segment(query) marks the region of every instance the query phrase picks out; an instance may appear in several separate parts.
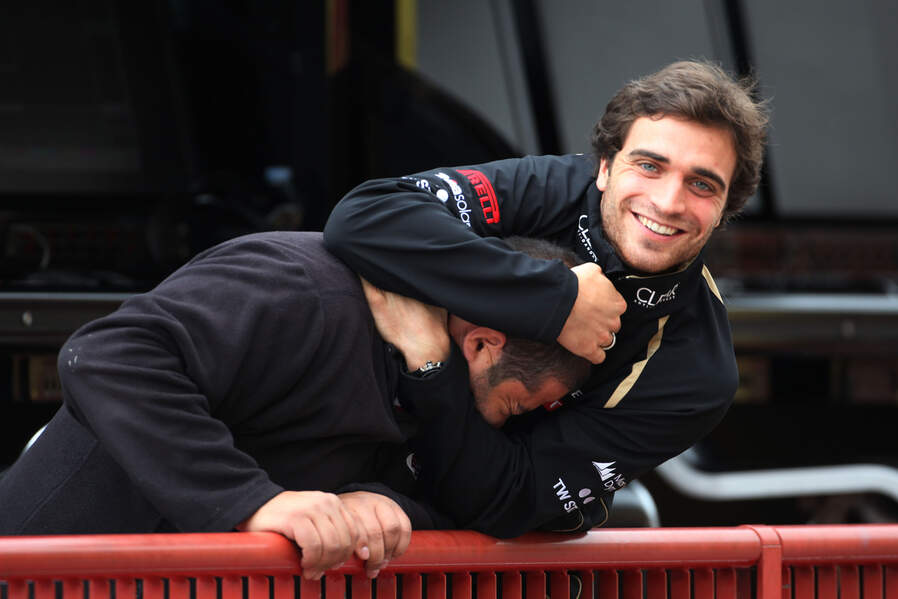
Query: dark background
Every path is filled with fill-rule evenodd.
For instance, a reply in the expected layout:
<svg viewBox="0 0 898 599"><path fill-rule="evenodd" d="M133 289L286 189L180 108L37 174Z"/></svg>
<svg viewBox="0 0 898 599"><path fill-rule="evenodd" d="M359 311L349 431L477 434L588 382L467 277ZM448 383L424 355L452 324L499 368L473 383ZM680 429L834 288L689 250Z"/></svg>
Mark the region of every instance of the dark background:
<svg viewBox="0 0 898 599"><path fill-rule="evenodd" d="M333 204L350 188L371 177L401 175L441 165L468 164L522 154L588 151L589 130L612 93L625 81L682 58L706 57L739 74L757 74L760 95L773 100L771 140L762 186L741 219L713 238L707 259L729 304L742 380L736 404L719 429L696 448L692 462L706 473L856 463L898 465L898 219L894 177L898 156L898 48L893 34L898 20L889 2L789 2L730 0L629 3L399 0L394 2L263 0L33 0L0 8L0 467L8 464L60 404L54 352L75 327L112 309L127 295L148 289L192 255L224 239L264 229L321 229ZM654 473L645 480L668 525L895 520L898 506L884 495L861 491L735 502L713 502L682 494Z"/></svg>

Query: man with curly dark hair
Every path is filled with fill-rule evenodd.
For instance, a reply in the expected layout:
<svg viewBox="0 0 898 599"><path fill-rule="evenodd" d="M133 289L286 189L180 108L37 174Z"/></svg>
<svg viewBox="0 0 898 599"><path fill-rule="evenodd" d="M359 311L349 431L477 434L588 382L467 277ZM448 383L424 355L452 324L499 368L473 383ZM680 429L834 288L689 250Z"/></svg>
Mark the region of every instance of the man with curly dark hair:
<svg viewBox="0 0 898 599"><path fill-rule="evenodd" d="M610 101L594 132L594 155L532 156L458 168L440 168L407 177L367 181L349 193L335 208L324 230L327 247L378 288L448 308L454 314L525 338L555 342L595 364L589 381L550 413L528 418L512 430L492 431L469 406L466 382L434 375L406 393L408 407L426 416L419 423L429 443L418 452L423 479L459 525L502 537L535 529L578 531L605 523L613 492L704 437L723 418L737 387L737 369L724 302L700 254L715 229L739 211L758 184L767 124L766 107L754 99L751 81L737 81L712 63L685 60L626 84ZM546 238L573 249L587 262L571 270L543 264L507 247L501 239L512 235ZM401 324L385 310L374 310L379 328L402 350L418 354L415 341L404 338ZM428 388L455 385L457 401L436 405ZM426 355L418 359L453 361L452 355Z"/></svg>

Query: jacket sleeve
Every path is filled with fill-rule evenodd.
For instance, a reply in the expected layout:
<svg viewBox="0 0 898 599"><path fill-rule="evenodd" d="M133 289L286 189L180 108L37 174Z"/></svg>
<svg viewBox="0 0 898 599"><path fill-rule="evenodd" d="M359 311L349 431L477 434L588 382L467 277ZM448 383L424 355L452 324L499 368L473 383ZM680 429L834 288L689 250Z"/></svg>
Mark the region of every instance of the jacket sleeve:
<svg viewBox="0 0 898 599"><path fill-rule="evenodd" d="M394 500L403 510L410 519L413 530L441 530L458 528L450 518L440 511L430 502L403 494L382 483L376 482L368 482L366 483L353 483L345 486L335 492L340 493L363 491L384 495Z"/></svg>
<svg viewBox="0 0 898 599"><path fill-rule="evenodd" d="M238 253L226 257L227 249L182 268L150 293L131 298L116 312L82 327L62 348L58 365L65 401L124 469L135 486L162 515L182 531L229 531L281 490L251 456L235 446L231 430L252 419L252 410L264 410L266 406L236 399L253 396L241 386L248 381L260 381L254 390L261 397L278 397L295 382L295 373L302 371L303 352L315 353L321 331L317 306L298 303L293 312L271 313L271 305L291 305L290 287L270 278L271 269ZM275 266L285 277L302 276L301 268L285 257ZM307 324L302 345L289 335L297 329L287 323L290 318L304 318ZM297 350L286 355L276 348L297 346ZM246 301L263 295L268 301ZM279 367L256 372L269 364Z"/></svg>
<svg viewBox="0 0 898 599"><path fill-rule="evenodd" d="M455 350L444 373L427 379L402 378L399 395L420 420L414 448L421 467L421 479L439 501L437 505L462 526L500 537L512 537L537 529L565 532L582 531L605 523L612 494L643 473L684 450L708 432L721 419L732 396L732 388L711 389L701 381L666 389L664 372L680 359L675 352L657 352L627 395L615 408L604 408L610 389L625 380L628 370L605 387L589 391L578 401L551 412L533 413L501 430L492 429L479 415L470 396L462 356ZM676 409L665 408L666 403L678 405Z"/></svg>
<svg viewBox="0 0 898 599"><path fill-rule="evenodd" d="M551 342L557 338L577 296L577 279L562 263L538 260L509 249L498 237L517 235L550 239L570 247L572 223L576 223L586 187L593 181L588 160L580 156L556 157L551 156L504 160L467 168L439 169L408 177L368 181L350 192L334 209L323 232L328 249L377 286L444 307L467 320L519 336Z"/></svg>

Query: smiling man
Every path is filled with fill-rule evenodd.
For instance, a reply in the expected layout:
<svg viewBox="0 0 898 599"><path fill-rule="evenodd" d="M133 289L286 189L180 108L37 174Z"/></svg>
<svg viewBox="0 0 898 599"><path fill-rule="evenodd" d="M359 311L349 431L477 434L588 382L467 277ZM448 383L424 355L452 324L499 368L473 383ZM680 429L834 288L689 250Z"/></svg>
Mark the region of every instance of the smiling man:
<svg viewBox="0 0 898 599"><path fill-rule="evenodd" d="M624 86L611 100L593 133L593 155L527 157L459 168L442 168L407 177L369 181L352 190L335 209L325 229L326 246L372 283L388 291L443 306L460 317L528 339L554 341L594 363L589 382L545 413L513 420L502 431L493 430L472 407L467 381L439 373L403 393L407 407L419 415L421 478L459 525L510 537L535 528L575 531L603 524L614 492L707 434L724 417L738 382L725 306L700 253L715 229L740 210L759 182L767 121L766 110L751 97L752 83L736 81L713 64L681 61ZM571 269L539 262L507 247L500 238L513 235L545 238L574 249L586 263ZM373 310L385 339L401 335L401 325L387 310ZM461 360L434 350L419 360ZM433 395L432 386L453 387L456 394Z"/></svg>

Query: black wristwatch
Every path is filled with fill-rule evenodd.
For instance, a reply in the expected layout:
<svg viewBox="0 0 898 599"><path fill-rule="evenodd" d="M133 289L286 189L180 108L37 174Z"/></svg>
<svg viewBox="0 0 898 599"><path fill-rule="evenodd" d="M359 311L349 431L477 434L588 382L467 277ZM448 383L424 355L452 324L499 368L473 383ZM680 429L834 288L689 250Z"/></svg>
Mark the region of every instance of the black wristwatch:
<svg viewBox="0 0 898 599"><path fill-rule="evenodd" d="M441 372L443 365L443 361L432 362L434 361L428 361L418 369L407 373L409 376L422 379L431 377Z"/></svg>

